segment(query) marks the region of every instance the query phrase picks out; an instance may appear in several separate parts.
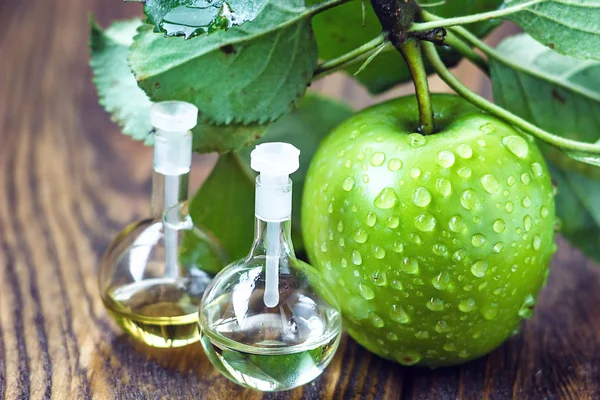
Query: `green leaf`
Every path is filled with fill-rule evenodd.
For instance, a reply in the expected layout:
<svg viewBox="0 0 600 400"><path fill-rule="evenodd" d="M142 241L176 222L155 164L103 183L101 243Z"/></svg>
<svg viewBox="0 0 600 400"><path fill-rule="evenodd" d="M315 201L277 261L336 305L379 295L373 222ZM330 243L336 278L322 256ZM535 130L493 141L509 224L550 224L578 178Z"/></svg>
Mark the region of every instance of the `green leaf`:
<svg viewBox="0 0 600 400"><path fill-rule="evenodd" d="M184 230L179 250L179 261L184 266L199 266L204 271L214 275L218 272L231 261L218 244L217 240L214 236L195 225L191 230Z"/></svg>
<svg viewBox="0 0 600 400"><path fill-rule="evenodd" d="M143 23L138 19L114 22L105 32L100 28L94 20L90 18L90 39L91 59L90 64L94 75L93 80L98 90L99 102L111 115L113 121L119 124L125 134L136 140L142 140L149 144L153 143L150 133L152 129L149 117L150 101L146 95L139 87L127 63L128 49L132 42L137 29Z"/></svg>
<svg viewBox="0 0 600 400"><path fill-rule="evenodd" d="M519 11L509 15L505 18L517 24L526 32L538 41L560 53L581 59L587 59L600 60L600 2L596 0L506 0L506 8L521 7Z"/></svg>
<svg viewBox="0 0 600 400"><path fill-rule="evenodd" d="M303 96L317 62L317 49L310 25L310 10L303 6L303 0L272 0L254 21L190 41L166 39L153 33L149 26L141 27L131 48L129 61L139 84L153 101L178 99L194 103L200 110L202 120L217 124L239 123L244 124L262 124L275 120L292 110L297 101Z"/></svg>
<svg viewBox="0 0 600 400"><path fill-rule="evenodd" d="M128 47L133 41L137 29L141 24L140 20L115 22L108 30L104 31L92 20L91 29L90 45L92 54L90 63L94 74L94 81L98 90L100 103L111 115L112 119L120 125L124 133L134 139L143 141L149 145L153 144L152 127L150 123L149 113L152 103L142 89L138 87L136 80L127 63ZM256 124L244 125L240 124L220 125L215 125L200 119L197 127L193 129L194 139L194 150L203 153L216 151L222 153L238 150L260 137L268 128L270 124Z"/></svg>
<svg viewBox="0 0 600 400"><path fill-rule="evenodd" d="M600 92L600 63L593 61L582 61L558 54L537 42L527 35L521 34L506 39L498 46L497 51L502 57L490 57L490 63L494 100L507 110L548 131L558 135L583 142L594 143L600 138ZM546 157L562 168L579 171L600 180L600 169L568 158L562 152L551 146L539 143ZM577 160L590 162L589 155L583 154L572 154Z"/></svg>
<svg viewBox="0 0 600 400"><path fill-rule="evenodd" d="M363 28L362 6L360 0L355 0L319 14L313 18L313 27L318 45L320 58L326 60L338 57L356 48L377 36L381 31L381 26L370 5L366 4L365 24ZM411 80L411 75L399 53L395 52L382 52L355 78L360 82L373 94L380 93L399 83ZM503 0L453 0L446 2L442 5L427 8L427 10L444 17L459 16L493 10L500 6ZM481 23L468 26L476 34L481 36L488 32L496 25L498 21L486 21ZM445 63L450 66L455 65L460 59L459 53L453 51L443 50L442 55ZM359 67L354 65L346 71L353 75ZM308 0L308 4L318 4L323 0ZM434 71L428 67L428 72ZM429 3L438 3L433 0Z"/></svg>
<svg viewBox="0 0 600 400"><path fill-rule="evenodd" d="M269 128L270 124L256 124L244 125L240 124L218 125L214 125L206 121L200 120L198 126L192 130L194 137L193 147L196 152L203 153L218 152L222 154L239 150L252 143L263 135Z"/></svg>
<svg viewBox="0 0 600 400"><path fill-rule="evenodd" d="M573 139L593 143L600 139L600 62L582 61L558 54L523 34L505 39L497 48L503 59L491 57L490 62L494 99L499 105L546 130ZM558 187L556 202L557 215L562 221L562 233L575 245L596 259L600 261L600 168L580 163L568 157L554 147L538 142L548 162L551 173Z"/></svg>
<svg viewBox="0 0 600 400"><path fill-rule="evenodd" d="M203 225L213 233L228 251L233 259L241 258L249 250L253 236L254 196L255 174L249 167L249 156L251 149L247 148L240 153L221 156L209 178L195 195L190 205L190 213L195 223ZM347 105L316 95L311 94L303 98L296 110L274 123L259 142L285 141L293 144L301 150L300 169L291 176L294 183L293 194L293 218L292 233L296 250L300 251L303 247L300 232L300 205L304 182L309 163L321 140L336 126L351 115L352 111Z"/></svg>
<svg viewBox="0 0 600 400"><path fill-rule="evenodd" d="M168 36L184 36L188 38L204 33L211 33L218 30L225 29L251 21L261 12L269 0L144 0L144 11L148 18L148 22L153 24L156 32L162 31Z"/></svg>
<svg viewBox="0 0 600 400"><path fill-rule="evenodd" d="M207 228L220 242L234 261L247 255L251 245L254 231L254 187L253 176L248 168L234 152L220 156L211 174L194 196L190 204L190 215L195 224L199 224Z"/></svg>

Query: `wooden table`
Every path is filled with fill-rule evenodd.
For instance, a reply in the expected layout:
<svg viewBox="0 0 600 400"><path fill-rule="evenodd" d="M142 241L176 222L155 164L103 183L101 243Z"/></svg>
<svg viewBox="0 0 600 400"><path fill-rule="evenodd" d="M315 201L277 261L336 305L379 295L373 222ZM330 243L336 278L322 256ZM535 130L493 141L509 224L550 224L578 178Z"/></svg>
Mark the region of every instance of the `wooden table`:
<svg viewBox="0 0 600 400"><path fill-rule="evenodd" d="M66 1L0 0L0 217L0 397L8 399L147 399L161 398L228 399L347 398L358 399L549 398L600 399L600 269L563 243L555 258L548 286L543 290L535 316L523 326L520 334L486 357L459 367L436 370L405 368L372 355L345 337L336 358L321 379L289 393L268 395L239 388L217 374L198 346L175 351L157 351L135 345L116 329L101 304L96 283L96 264L111 237L127 222L140 217L147 211L151 150L124 137L98 105L87 62L88 12L93 11L105 26L110 20L140 13L140 5L94 0ZM338 77L320 85L322 90L347 93L357 91ZM196 177L206 176L215 157L197 160Z"/></svg>

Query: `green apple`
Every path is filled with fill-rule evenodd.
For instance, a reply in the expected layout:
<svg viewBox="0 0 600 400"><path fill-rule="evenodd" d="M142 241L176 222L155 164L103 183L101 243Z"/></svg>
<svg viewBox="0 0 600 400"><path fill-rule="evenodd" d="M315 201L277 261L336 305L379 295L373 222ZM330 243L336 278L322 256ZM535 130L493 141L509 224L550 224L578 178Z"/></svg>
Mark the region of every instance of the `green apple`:
<svg viewBox="0 0 600 400"><path fill-rule="evenodd" d="M499 345L518 328L521 320L530 316L538 293L545 281L551 256L556 249L554 241L555 211L552 183L546 165L534 141L498 119L487 114L454 95L433 94L432 98L437 133L427 136L415 133L418 125L418 107L414 96L399 98L359 112L336 128L321 144L311 163L306 180L302 208L302 230L309 258L333 287L342 308L345 327L353 338L372 352L407 365L417 364L433 366L452 365L482 356Z"/></svg>

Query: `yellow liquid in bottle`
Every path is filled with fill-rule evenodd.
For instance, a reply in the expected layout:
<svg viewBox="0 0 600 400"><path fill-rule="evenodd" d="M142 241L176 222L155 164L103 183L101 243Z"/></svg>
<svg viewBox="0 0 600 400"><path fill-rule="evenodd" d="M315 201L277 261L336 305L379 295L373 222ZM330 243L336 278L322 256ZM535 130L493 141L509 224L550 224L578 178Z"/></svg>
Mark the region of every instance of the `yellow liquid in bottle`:
<svg viewBox="0 0 600 400"><path fill-rule="evenodd" d="M104 293L103 301L110 314L121 328L136 339L152 347L165 348L181 347L196 342L200 339L200 334L198 322L198 307L200 299L192 297L186 292L184 288L171 280L163 279L153 279L133 283L117 288L111 288Z"/></svg>

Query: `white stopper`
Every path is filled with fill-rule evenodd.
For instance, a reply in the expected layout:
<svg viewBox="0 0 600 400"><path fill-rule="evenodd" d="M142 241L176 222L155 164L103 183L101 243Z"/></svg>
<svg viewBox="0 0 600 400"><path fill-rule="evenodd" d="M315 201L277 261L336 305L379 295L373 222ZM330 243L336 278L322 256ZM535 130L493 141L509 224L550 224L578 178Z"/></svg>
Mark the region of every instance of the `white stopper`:
<svg viewBox="0 0 600 400"><path fill-rule="evenodd" d="M300 151L295 147L288 143L278 142L259 144L251 153L251 168L260 173L259 182L256 189L255 208L256 216L264 221L271 222L282 221L291 218L292 195L289 184L289 175L294 172L299 168L299 159Z"/></svg>
<svg viewBox="0 0 600 400"><path fill-rule="evenodd" d="M281 243L280 230L280 223L291 218L292 193L288 175L299 169L299 159L300 151L291 144L279 142L260 144L251 152L251 168L260 173L259 179L256 187L255 210L256 216L260 219L267 222L266 243L266 254L265 289L263 300L266 307L276 307L279 303L279 267Z"/></svg>
<svg viewBox="0 0 600 400"><path fill-rule="evenodd" d="M150 112L151 123L156 130L155 140L154 163L154 167L157 172L166 175L180 175L189 172L191 167L192 145L192 135L189 131L197 125L198 109L194 105L186 102L178 101L165 101L153 105Z"/></svg>

